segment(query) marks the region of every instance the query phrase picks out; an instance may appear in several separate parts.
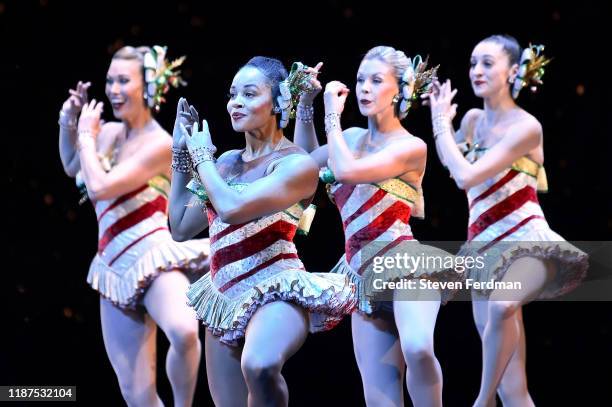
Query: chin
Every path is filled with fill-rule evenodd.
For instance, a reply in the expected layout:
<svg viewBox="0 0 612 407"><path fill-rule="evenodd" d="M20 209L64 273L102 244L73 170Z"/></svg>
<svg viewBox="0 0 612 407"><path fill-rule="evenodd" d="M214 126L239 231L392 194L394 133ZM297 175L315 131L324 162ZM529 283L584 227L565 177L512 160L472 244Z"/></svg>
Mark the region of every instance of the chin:
<svg viewBox="0 0 612 407"><path fill-rule="evenodd" d="M117 110L113 109L113 115L117 120L121 120L123 119L123 115L121 110Z"/></svg>
<svg viewBox="0 0 612 407"><path fill-rule="evenodd" d="M483 89L474 88L473 86L473 91L474 95L481 98L485 98L487 96L487 92Z"/></svg>
<svg viewBox="0 0 612 407"><path fill-rule="evenodd" d="M365 107L363 107L360 103L359 108L360 114L367 117L372 115L372 109Z"/></svg>
<svg viewBox="0 0 612 407"><path fill-rule="evenodd" d="M245 127L242 123L237 123L233 121L232 122L232 127L235 132L244 132L248 130Z"/></svg>

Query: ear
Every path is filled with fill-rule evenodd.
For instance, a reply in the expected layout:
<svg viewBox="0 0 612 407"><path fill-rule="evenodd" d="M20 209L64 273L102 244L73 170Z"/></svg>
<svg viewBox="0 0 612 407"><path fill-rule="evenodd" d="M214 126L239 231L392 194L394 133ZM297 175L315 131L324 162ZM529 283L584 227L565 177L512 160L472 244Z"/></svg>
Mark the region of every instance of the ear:
<svg viewBox="0 0 612 407"><path fill-rule="evenodd" d="M512 83L514 82L518 74L519 68L519 64L516 63L511 66L509 74L509 82Z"/></svg>

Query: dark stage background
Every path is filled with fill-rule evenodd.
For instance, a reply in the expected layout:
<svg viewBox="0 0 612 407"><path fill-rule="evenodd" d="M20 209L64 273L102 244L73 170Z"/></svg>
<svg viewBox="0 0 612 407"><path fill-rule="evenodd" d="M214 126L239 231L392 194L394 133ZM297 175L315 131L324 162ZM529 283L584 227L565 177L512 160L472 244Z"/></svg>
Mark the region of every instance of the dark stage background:
<svg viewBox="0 0 612 407"><path fill-rule="evenodd" d="M521 94L520 103L543 123L550 193L539 198L552 228L569 240L610 240L612 217L609 195L611 150L609 48L611 14L603 6L581 2L488 2L448 6L431 2L292 2L234 2L162 1L156 2L106 1L69 2L46 0L37 2L0 0L0 129L5 151L3 158L3 256L5 260L1 290L2 322L0 326L0 385L77 385L78 405L123 405L119 389L103 346L99 323L98 296L86 285L85 276L96 246L96 222L90 205L79 206L75 183L64 175L57 150L57 116L68 90L79 80L92 80L91 97L104 98L104 78L112 52L123 45L169 45L169 58L188 55L184 71L190 86L171 93L157 120L170 131L178 95L186 96L208 120L213 138L220 150L243 146L243 136L233 132L225 108L227 91L234 72L252 56L260 54L281 58L287 66L296 59L312 65L324 60L322 82L338 79L352 87L360 59L371 46L386 44L413 53L429 54L431 62L441 65L440 77L450 77L458 90L459 115L481 103L471 93L467 74L470 50L482 38L493 33L511 33L525 46L529 41L545 43L547 54L554 57L538 95ZM525 307L530 392L538 406L609 404L612 379L612 308L609 302L538 302ZM331 332L310 337L304 347L288 362L284 371L293 406L363 406L360 378L353 357L349 320ZM476 398L480 377L480 343L472 321L469 303L455 302L441 309L436 332L436 351L443 368L445 406L468 406ZM463 192L458 190L435 156L428 110L423 108L411 112L404 125L414 134L423 138L430 146L428 172L424 182L427 220L413 222L414 235L421 240L464 240L468 212ZM306 265L311 271L327 271L341 255L343 240L339 217L320 187L316 201L319 208L310 236L296 241ZM171 392L163 369L167 342L160 334L158 356L158 384L161 397L171 406ZM366 125L351 95L342 119L344 126ZM203 362L195 405L211 405ZM316 101L316 123L322 140L322 97Z"/></svg>

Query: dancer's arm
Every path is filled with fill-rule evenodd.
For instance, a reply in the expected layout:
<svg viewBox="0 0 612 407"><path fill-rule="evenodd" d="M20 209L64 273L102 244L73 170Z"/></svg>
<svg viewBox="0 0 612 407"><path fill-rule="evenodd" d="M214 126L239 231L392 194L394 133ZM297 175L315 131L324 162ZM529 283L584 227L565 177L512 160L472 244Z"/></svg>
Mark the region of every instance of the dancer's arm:
<svg viewBox="0 0 612 407"><path fill-rule="evenodd" d="M460 128L455 132L452 127L450 129L453 134L454 139L456 144L465 143L472 144L473 133L476 119L477 119L483 111L480 109L470 109L463 117L461 121ZM444 157L437 144L436 145L436 151L439 158L443 165L447 167L446 161Z"/></svg>
<svg viewBox="0 0 612 407"><path fill-rule="evenodd" d="M472 164L464 158L456 144L452 128L452 120L456 112L456 105L450 105L457 91L451 91L451 84L448 80L444 85L441 85L438 94L432 93L429 100L432 111L432 119L437 148L444 159L446 165L459 188L467 189L482 182L507 168L517 159L527 154L541 143L542 137L542 129L538 121L532 118L523 120L511 126L503 138L498 142L481 158Z"/></svg>
<svg viewBox="0 0 612 407"><path fill-rule="evenodd" d="M84 104L88 102L87 91L91 82L84 83L79 81L75 89L69 89L70 96L63 104L58 122L59 126L59 149L60 157L65 173L71 177L75 177L80 168L79 157L76 149L77 135L77 124L78 116Z"/></svg>
<svg viewBox="0 0 612 407"><path fill-rule="evenodd" d="M185 99L181 98L177 106L177 113L173 133L173 166L169 210L169 221L171 233L174 240L179 241L185 241L194 237L208 226L208 221L205 210L190 191L186 187L191 179L191 164L185 138L181 132L180 123L190 129L194 122L198 120L196 111L191 111Z"/></svg>
<svg viewBox="0 0 612 407"><path fill-rule="evenodd" d="M292 154L281 159L270 174L251 183L240 192L228 186L219 173L212 159L201 162L197 165L197 170L211 202L217 213L223 222L233 224L246 222L270 214L287 209L296 203L313 195L316 190L318 179L318 169L315 162L309 157L305 155ZM193 126L191 133L181 125L187 139L188 148L192 151L199 146L204 146L214 150L206 120L202 123L203 130L199 131L197 121Z"/></svg>
<svg viewBox="0 0 612 407"><path fill-rule="evenodd" d="M105 172L98 158L96 147L96 139L100 132L100 117L102 109L102 102L96 103L95 99L83 107L78 126L78 147L80 164L83 177L89 196L93 201L109 199L118 197L134 190L145 184L150 179L156 175L166 173L171 157L170 138L160 137L149 143L131 157L113 167L109 172Z"/></svg>
<svg viewBox="0 0 612 407"><path fill-rule="evenodd" d="M311 79L312 91L301 94L297 110L294 135L294 142L310 154L320 167L326 166L328 157L327 152L328 150L326 145L320 146L317 138L316 131L313 121L314 110L313 106L314 100L322 88L320 81L316 77L323 64L321 61L317 66L308 70L314 74Z"/></svg>
<svg viewBox="0 0 612 407"><path fill-rule="evenodd" d="M327 84L325 92L326 129L331 168L337 181L342 183L355 184L377 182L398 176L410 171L421 169L427 152L426 144L418 138L409 136L408 131L405 138L398 138L390 142L379 151L357 159L346 144L345 137L350 138L355 132L364 131L357 128L350 128L343 132L340 126L340 115L343 109L345 100L348 94L348 88L342 83L335 81Z"/></svg>

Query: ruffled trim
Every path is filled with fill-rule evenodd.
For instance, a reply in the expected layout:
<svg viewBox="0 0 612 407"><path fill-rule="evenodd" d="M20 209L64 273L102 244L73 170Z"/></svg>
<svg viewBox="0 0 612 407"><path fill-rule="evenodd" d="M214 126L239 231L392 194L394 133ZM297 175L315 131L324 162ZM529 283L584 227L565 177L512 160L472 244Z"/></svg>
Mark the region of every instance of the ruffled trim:
<svg viewBox="0 0 612 407"><path fill-rule="evenodd" d="M345 315L350 314L356 306L355 289L344 276L321 273L311 273L296 269L282 270L267 280L261 282L236 298L231 299L219 292L208 273L191 285L187 293L188 305L194 308L197 316L213 335L220 337L220 341L228 345L237 346L240 340L244 338L247 326L254 313L263 305L276 301L285 301L297 304L310 312L310 332L318 332L331 329L339 323Z"/></svg>
<svg viewBox="0 0 612 407"><path fill-rule="evenodd" d="M420 268L413 272L406 269L393 268L385 270L383 274L378 275L384 282L394 282L402 280L409 280L422 279L439 282L456 282L463 281L465 277L464 273L460 273L451 268ZM369 315L384 308L383 301L376 301L366 294L367 278L355 272L347 262L344 254L339 261L330 272L346 275L353 284L355 285L358 299L358 311ZM451 254L440 249L430 246L418 243L418 254L424 253L430 256L446 256L450 258L456 257ZM444 305L453 298L457 291L456 289L444 289L440 291L441 299L441 303ZM392 256L394 251L390 251L386 255Z"/></svg>
<svg viewBox="0 0 612 407"><path fill-rule="evenodd" d="M87 281L93 289L97 290L103 297L111 301L114 305L124 308L134 308L137 304L148 287L161 272L177 270L186 274L193 281L209 270L209 252L210 248L209 239L199 239L180 243L171 240L157 245L149 250L135 262L133 266L126 270L116 270L108 266L97 254L90 265Z"/></svg>
<svg viewBox="0 0 612 407"><path fill-rule="evenodd" d="M526 257L530 257L545 260L553 260L557 265L557 274L554 280L546 286L536 299L548 299L563 295L575 289L585 277L588 266L588 255L566 241L559 241L543 242L519 242L497 254L493 249L488 249L487 254L491 252L495 253L483 268L479 269L472 269L468 271L469 278L482 282L489 281L501 281L510 267L516 260ZM459 255L474 255L474 249L469 247L469 242L460 249ZM476 290L480 295L489 296L493 290L489 289ZM511 242L502 242L507 245Z"/></svg>
<svg viewBox="0 0 612 407"><path fill-rule="evenodd" d="M365 294L363 279L363 277L353 271L346 261L344 254L336 265L330 271L330 273L342 275L346 276L351 283L355 286L357 301L357 310L368 315L373 313L377 308L375 303L368 298Z"/></svg>

